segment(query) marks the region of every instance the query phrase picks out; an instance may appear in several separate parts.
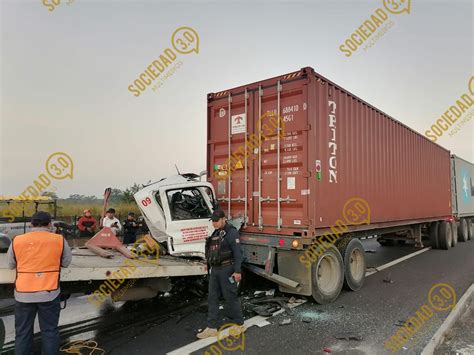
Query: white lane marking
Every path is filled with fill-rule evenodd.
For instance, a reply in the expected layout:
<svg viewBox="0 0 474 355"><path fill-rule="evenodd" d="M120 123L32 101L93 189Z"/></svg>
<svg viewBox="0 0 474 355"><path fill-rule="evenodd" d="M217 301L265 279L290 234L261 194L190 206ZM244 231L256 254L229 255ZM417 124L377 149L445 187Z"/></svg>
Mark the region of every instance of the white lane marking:
<svg viewBox="0 0 474 355"><path fill-rule="evenodd" d="M189 354L193 352L201 349L216 342L218 337L210 337L205 339L201 339L177 349L167 353L167 355L176 355ZM244 327L247 329L255 325L260 328L267 325L272 324L266 320L282 313L286 310L280 309L271 316L267 317L260 316L260 315L252 317L244 322ZM307 302L305 299L301 302L293 304L286 304L290 308L294 308L298 306ZM228 329L222 332L223 337L228 336Z"/></svg>
<svg viewBox="0 0 474 355"><path fill-rule="evenodd" d="M375 271L372 271L366 272L366 277L374 274L406 260L425 252L432 249L430 248L432 247L427 247L416 252L412 253L400 258L383 265L378 267L374 267Z"/></svg>
<svg viewBox="0 0 474 355"><path fill-rule="evenodd" d="M216 342L218 338L214 337L209 337L211 338L201 339L177 349L166 354L169 355L178 355L189 354L195 351L199 350ZM375 271L366 272L366 277L370 276L378 272L388 268L403 261L411 258L422 253L427 251L431 249L431 246L400 258L388 263L378 267L374 268ZM266 320L284 312L284 308L272 314L274 315L267 317L259 316L255 316L245 321L244 325L247 329L254 325L261 327L272 324ZM306 303L306 299L304 302L296 304L288 304L288 308L294 308L302 304Z"/></svg>

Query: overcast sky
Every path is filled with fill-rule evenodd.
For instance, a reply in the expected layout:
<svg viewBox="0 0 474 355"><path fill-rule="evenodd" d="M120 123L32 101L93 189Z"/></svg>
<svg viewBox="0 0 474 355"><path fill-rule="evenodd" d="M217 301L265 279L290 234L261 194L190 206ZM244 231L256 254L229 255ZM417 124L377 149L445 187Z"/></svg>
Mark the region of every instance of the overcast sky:
<svg viewBox="0 0 474 355"><path fill-rule="evenodd" d="M74 161L74 178L54 181L58 195L64 197L72 193L101 195L106 186L122 188L160 178L175 172L174 163L181 171L198 172L206 168L206 94L287 73L308 66L422 134L464 93L468 92L468 82L473 73L473 1L432 1L412 0L410 14L389 15L394 24L368 51L360 49L348 58L338 48L376 9L383 6L383 1L332 1L284 2L229 1L210 2L110 1L62 0L51 12L41 1L1 0L1 64L0 195L19 195L45 168L45 161L50 154L59 151L68 153ZM190 26L198 32L200 39L199 53L179 55L182 66L154 92L149 88L136 98L126 89L163 50L171 46L171 35L179 26ZM470 119L452 138L445 132L437 143L468 160L474 161L473 135L474 119Z"/></svg>

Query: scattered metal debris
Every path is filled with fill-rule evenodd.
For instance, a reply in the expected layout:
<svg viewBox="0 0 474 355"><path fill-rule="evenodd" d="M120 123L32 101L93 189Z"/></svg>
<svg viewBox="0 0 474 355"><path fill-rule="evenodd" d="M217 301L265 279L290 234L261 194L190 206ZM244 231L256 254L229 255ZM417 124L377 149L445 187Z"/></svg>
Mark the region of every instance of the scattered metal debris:
<svg viewBox="0 0 474 355"><path fill-rule="evenodd" d="M336 339L345 340L355 340L359 341L363 340L363 336L359 333L349 332L343 332L341 333L337 333L335 336Z"/></svg>

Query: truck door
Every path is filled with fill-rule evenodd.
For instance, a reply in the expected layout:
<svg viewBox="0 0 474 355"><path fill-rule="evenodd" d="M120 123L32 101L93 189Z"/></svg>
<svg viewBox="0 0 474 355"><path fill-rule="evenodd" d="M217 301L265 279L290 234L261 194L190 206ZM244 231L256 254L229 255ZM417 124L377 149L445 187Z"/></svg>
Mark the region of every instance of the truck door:
<svg viewBox="0 0 474 355"><path fill-rule="evenodd" d="M164 210L167 217L167 222L168 246L170 254L175 255L193 255L203 257L205 252L205 240L212 232L213 228L210 219L212 212L212 203L213 193L210 187L206 186L188 186L188 187L168 189L162 193Z"/></svg>

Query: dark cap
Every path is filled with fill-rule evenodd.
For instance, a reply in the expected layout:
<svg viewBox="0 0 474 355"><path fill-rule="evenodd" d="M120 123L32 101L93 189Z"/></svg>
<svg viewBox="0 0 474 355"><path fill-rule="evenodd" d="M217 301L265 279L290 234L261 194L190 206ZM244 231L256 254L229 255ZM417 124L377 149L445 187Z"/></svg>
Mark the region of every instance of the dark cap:
<svg viewBox="0 0 474 355"><path fill-rule="evenodd" d="M31 222L33 225L37 225L46 226L50 223L51 223L51 215L47 212L41 211L37 211L32 217Z"/></svg>
<svg viewBox="0 0 474 355"><path fill-rule="evenodd" d="M128 216L135 216L135 213L134 212L130 212L129 211Z"/></svg>
<svg viewBox="0 0 474 355"><path fill-rule="evenodd" d="M213 212L210 219L211 220L214 222L216 222L220 219L225 217L225 212L223 210L219 209Z"/></svg>
<svg viewBox="0 0 474 355"><path fill-rule="evenodd" d="M105 212L108 213L115 213L116 212L114 208L110 208Z"/></svg>

